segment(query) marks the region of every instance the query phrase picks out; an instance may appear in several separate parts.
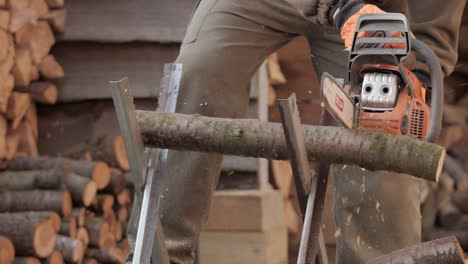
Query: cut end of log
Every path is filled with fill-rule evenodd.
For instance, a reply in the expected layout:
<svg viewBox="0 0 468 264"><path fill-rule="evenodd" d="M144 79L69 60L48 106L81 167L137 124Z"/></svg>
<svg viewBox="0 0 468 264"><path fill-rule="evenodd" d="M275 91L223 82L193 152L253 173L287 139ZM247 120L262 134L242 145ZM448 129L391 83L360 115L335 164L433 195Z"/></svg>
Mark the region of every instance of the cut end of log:
<svg viewBox="0 0 468 264"><path fill-rule="evenodd" d="M117 201L119 204L120 205L124 206L130 204L131 202L131 193L129 189L128 188L124 188L117 196Z"/></svg>
<svg viewBox="0 0 468 264"><path fill-rule="evenodd" d="M63 264L64 262L63 255L59 252L61 251L55 250L47 259L45 263L50 264Z"/></svg>
<svg viewBox="0 0 468 264"><path fill-rule="evenodd" d="M33 238L33 244L36 256L43 258L47 257L55 250L56 237L56 233L52 224L50 220L46 220L39 223L36 227L34 231Z"/></svg>
<svg viewBox="0 0 468 264"><path fill-rule="evenodd" d="M129 211L127 207L120 207L117 212L117 218L119 222L126 222L128 219L129 215Z"/></svg>
<svg viewBox="0 0 468 264"><path fill-rule="evenodd" d="M123 137L122 135L119 135L115 137L113 144L115 158L119 166L122 170L126 171L130 170L130 168L127 154Z"/></svg>
<svg viewBox="0 0 468 264"><path fill-rule="evenodd" d="M63 198L62 212L63 216L67 217L70 216L72 209L72 200L71 195L69 191L64 191Z"/></svg>
<svg viewBox="0 0 468 264"><path fill-rule="evenodd" d="M114 247L116 244L116 238L114 234L109 231L107 231L101 236L100 247Z"/></svg>
<svg viewBox="0 0 468 264"><path fill-rule="evenodd" d="M77 219L77 223L79 227L80 227L84 226L85 222L86 214L86 209L84 208L73 208L71 214Z"/></svg>
<svg viewBox="0 0 468 264"><path fill-rule="evenodd" d="M435 177L435 181L436 183L439 182L440 175L441 175L444 164L446 154L446 150L444 149L441 154L440 157L438 164L436 173Z"/></svg>
<svg viewBox="0 0 468 264"><path fill-rule="evenodd" d="M61 218L59 214L55 212L50 212L50 216L49 218L53 227L54 227L54 229L57 233L60 229L61 223Z"/></svg>
<svg viewBox="0 0 468 264"><path fill-rule="evenodd" d="M76 239L80 240L83 244L85 248L88 246L89 242L89 235L87 229L83 227L79 227L76 235Z"/></svg>
<svg viewBox="0 0 468 264"><path fill-rule="evenodd" d="M85 251L86 249L81 241L79 244L78 242L74 249L72 255L73 262L78 263L80 263L84 256Z"/></svg>
<svg viewBox="0 0 468 264"><path fill-rule="evenodd" d="M15 257L15 250L13 244L10 239L9 239L6 237L0 236L0 263L12 263Z"/></svg>
<svg viewBox="0 0 468 264"><path fill-rule="evenodd" d="M77 221L75 217L74 216L70 216L68 219L69 223L69 236L72 238L76 238L77 234Z"/></svg>
<svg viewBox="0 0 468 264"><path fill-rule="evenodd" d="M86 259L85 259L83 263L86 264L98 264L97 260L93 258L88 258Z"/></svg>
<svg viewBox="0 0 468 264"><path fill-rule="evenodd" d="M86 185L83 191L82 200L84 206L88 207L92 203L96 196L97 190L97 185L95 181L94 180L90 180Z"/></svg>
<svg viewBox="0 0 468 264"><path fill-rule="evenodd" d="M96 182L98 190L102 190L104 188L109 184L111 177L110 169L109 168L106 163L102 162L96 162L96 164L93 169L92 175L92 179Z"/></svg>
<svg viewBox="0 0 468 264"><path fill-rule="evenodd" d="M114 201L115 199L113 195L98 195L98 201L100 208L102 211L103 212L112 211L113 209Z"/></svg>

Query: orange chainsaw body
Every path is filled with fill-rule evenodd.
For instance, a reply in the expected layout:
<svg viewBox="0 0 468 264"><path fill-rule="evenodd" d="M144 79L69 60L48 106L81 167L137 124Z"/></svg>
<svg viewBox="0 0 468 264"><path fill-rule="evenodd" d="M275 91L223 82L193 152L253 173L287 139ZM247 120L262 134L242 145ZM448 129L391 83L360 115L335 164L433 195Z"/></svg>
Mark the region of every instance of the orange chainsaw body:
<svg viewBox="0 0 468 264"><path fill-rule="evenodd" d="M408 85L401 85L401 89L394 109L390 111L372 111L360 110L358 114L357 127L360 129L399 135L409 135L414 136L420 139L424 138L427 132L429 125L431 110L427 104L425 98L426 89L422 87L421 83L415 74L407 68L404 68L408 77L414 88L414 97L410 96ZM362 69L361 74L369 72L380 72L384 71L393 73L401 76L398 66L379 64Z"/></svg>

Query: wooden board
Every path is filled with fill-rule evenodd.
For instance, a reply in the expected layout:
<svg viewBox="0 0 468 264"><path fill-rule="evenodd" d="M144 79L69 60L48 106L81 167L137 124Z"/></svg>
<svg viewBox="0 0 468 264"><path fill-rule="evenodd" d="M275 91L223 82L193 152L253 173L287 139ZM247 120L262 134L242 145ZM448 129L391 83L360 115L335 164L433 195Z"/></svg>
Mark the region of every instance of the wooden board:
<svg viewBox="0 0 468 264"><path fill-rule="evenodd" d="M268 190L264 191L254 190L228 190L224 191L217 191L214 195L210 212L204 231L262 231L281 226L285 226L283 207L283 199L281 193L276 190Z"/></svg>
<svg viewBox="0 0 468 264"><path fill-rule="evenodd" d="M287 231L285 225L262 232L202 232L200 238L200 263L209 264L283 264L288 263L288 255L287 251L288 243Z"/></svg>
<svg viewBox="0 0 468 264"><path fill-rule="evenodd" d="M55 45L52 52L64 70L65 74L65 78L56 82L59 89L59 102L67 102L91 99L108 98L112 98L111 91L108 81L119 80L126 76L129 77L134 97L139 98L156 98L159 93L160 84L165 63L169 63L174 61L178 53L178 45L163 45L151 43L108 44L86 43L60 43ZM65 1L68 2L80 2L78 1Z"/></svg>
<svg viewBox="0 0 468 264"><path fill-rule="evenodd" d="M141 41L164 42L181 42L185 34L186 29L197 0L141 0L137 1L119 0L80 0L78 1L65 1L65 7L67 10L67 18L65 34L61 39L69 41L83 41L118 42Z"/></svg>

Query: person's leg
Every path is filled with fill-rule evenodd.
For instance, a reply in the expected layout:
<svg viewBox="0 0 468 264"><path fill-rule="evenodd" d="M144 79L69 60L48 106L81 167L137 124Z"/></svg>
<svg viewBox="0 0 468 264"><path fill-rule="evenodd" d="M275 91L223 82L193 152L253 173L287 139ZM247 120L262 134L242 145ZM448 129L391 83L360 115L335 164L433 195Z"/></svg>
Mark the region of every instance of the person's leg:
<svg viewBox="0 0 468 264"><path fill-rule="evenodd" d="M332 170L335 180L334 208L337 231L337 264L362 264L378 256L418 243L421 239L420 194L421 181L410 176L387 172L370 172L355 166L347 166L333 165ZM347 67L348 53L344 51L342 41L337 31L329 26L325 31L313 25L308 34L313 60L319 79L323 72L328 72L337 77L347 79Z"/></svg>
<svg viewBox="0 0 468 264"><path fill-rule="evenodd" d="M194 14L176 62L183 64L183 70L177 112L191 114L195 113L208 116L236 118L244 117L248 102L248 88L250 78L267 56L298 34L303 34L307 23L295 10L283 0L202 0ZM190 152L182 152L170 151L168 162L168 179L162 201L162 221L171 260L176 263L191 263L193 258L192 253L209 210L212 194L215 189L221 167L222 155Z"/></svg>

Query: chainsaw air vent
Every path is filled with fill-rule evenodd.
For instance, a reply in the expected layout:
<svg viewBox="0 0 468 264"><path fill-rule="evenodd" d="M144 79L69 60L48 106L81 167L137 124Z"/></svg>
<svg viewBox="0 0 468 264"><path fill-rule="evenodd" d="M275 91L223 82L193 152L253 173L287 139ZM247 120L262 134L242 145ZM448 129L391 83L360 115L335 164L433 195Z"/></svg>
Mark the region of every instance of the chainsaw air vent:
<svg viewBox="0 0 468 264"><path fill-rule="evenodd" d="M420 139L422 139L424 135L423 134L425 111L421 110L413 109L412 112L411 116L410 131L410 135L414 136Z"/></svg>

